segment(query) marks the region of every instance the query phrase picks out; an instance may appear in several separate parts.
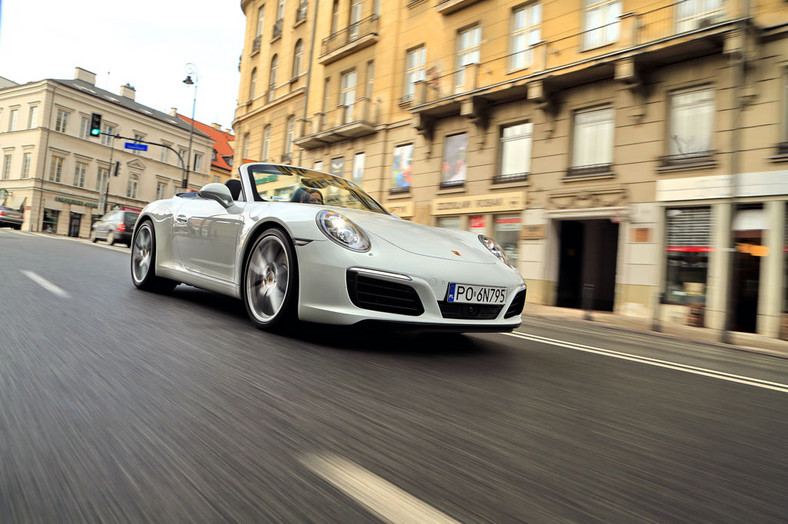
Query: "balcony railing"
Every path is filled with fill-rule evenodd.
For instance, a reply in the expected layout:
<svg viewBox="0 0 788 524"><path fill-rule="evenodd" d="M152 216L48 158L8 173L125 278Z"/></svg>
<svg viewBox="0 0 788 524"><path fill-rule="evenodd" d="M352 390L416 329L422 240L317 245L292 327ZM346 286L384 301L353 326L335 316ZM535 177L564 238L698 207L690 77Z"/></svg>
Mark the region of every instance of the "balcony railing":
<svg viewBox="0 0 788 524"><path fill-rule="evenodd" d="M366 36L377 35L379 26L379 16L373 15L332 34L322 41L320 59L323 59L347 46L351 50L355 50L354 43L364 41Z"/></svg>
<svg viewBox="0 0 788 524"><path fill-rule="evenodd" d="M295 23L297 24L305 20L306 20L308 7L308 2L302 1L299 5L296 11L296 16Z"/></svg>
<svg viewBox="0 0 788 524"><path fill-rule="evenodd" d="M435 102L469 91L503 87L514 82L521 82L524 78L541 76L598 65L600 60L620 58L626 52L648 52L651 47L682 44L712 34L728 31L734 21L741 17L737 2L726 3L727 11L716 10L693 12L687 11L688 2L682 1L645 12L632 12L622 15L617 21L563 37L544 41L530 47L451 71L438 71L428 75L426 80L417 84L412 107ZM518 72L515 79L510 75L515 67Z"/></svg>
<svg viewBox="0 0 788 524"><path fill-rule="evenodd" d="M711 166L716 165L714 158L716 151L710 150L679 154L667 155L659 158L661 168L687 168Z"/></svg>
<svg viewBox="0 0 788 524"><path fill-rule="evenodd" d="M596 176L612 175L612 164L608 163L600 164L581 166L575 166L567 169L566 178L582 178Z"/></svg>
<svg viewBox="0 0 788 524"><path fill-rule="evenodd" d="M253 41L252 49L252 53L254 53L259 52L261 44L261 36L257 36Z"/></svg>
<svg viewBox="0 0 788 524"><path fill-rule="evenodd" d="M275 23L273 27L272 41L281 37L282 33L283 23L283 19L278 19Z"/></svg>
<svg viewBox="0 0 788 524"><path fill-rule="evenodd" d="M380 119L378 104L363 96L352 105L341 105L327 112L314 113L313 117L305 122L301 135L296 141L296 145L308 149L351 138L355 138L371 134L376 132L376 127Z"/></svg>

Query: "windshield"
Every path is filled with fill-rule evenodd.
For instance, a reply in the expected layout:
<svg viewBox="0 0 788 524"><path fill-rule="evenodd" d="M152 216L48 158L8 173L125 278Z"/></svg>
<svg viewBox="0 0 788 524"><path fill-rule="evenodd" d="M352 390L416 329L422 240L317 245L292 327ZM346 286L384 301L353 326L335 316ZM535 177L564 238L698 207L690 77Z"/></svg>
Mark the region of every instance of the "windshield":
<svg viewBox="0 0 788 524"><path fill-rule="evenodd" d="M384 208L355 184L340 177L316 171L297 167L269 164L247 165L248 173L256 193L254 200L305 203L355 209L359 209L388 214Z"/></svg>

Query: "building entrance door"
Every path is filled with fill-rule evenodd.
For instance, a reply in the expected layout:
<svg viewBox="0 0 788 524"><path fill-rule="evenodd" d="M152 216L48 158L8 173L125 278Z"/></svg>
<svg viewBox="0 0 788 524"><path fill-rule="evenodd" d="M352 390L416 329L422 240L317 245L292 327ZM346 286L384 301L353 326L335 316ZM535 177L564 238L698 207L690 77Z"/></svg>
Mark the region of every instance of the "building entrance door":
<svg viewBox="0 0 788 524"><path fill-rule="evenodd" d="M736 250L734 254L733 295L734 300L733 331L756 333L759 294L760 274L760 268L762 256L762 231L736 231Z"/></svg>
<svg viewBox="0 0 788 524"><path fill-rule="evenodd" d="M584 307L583 300L585 292L590 309L605 311L613 311L615 295L615 283L619 226L607 219L598 220L567 220L561 222L558 285L556 303L558 307L579 308Z"/></svg>
<svg viewBox="0 0 788 524"><path fill-rule="evenodd" d="M77 213L71 212L70 217L69 227L68 234L69 237L79 237L79 233L80 229L82 215Z"/></svg>

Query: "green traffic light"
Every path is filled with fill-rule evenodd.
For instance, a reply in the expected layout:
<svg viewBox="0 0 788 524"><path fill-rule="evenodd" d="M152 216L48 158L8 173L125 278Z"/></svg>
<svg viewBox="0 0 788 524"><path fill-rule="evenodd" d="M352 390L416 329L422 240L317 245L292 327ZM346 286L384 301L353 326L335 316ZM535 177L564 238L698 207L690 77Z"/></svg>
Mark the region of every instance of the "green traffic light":
<svg viewBox="0 0 788 524"><path fill-rule="evenodd" d="M99 136L100 134L100 130L98 129L92 129L91 131L91 135L94 136Z"/></svg>

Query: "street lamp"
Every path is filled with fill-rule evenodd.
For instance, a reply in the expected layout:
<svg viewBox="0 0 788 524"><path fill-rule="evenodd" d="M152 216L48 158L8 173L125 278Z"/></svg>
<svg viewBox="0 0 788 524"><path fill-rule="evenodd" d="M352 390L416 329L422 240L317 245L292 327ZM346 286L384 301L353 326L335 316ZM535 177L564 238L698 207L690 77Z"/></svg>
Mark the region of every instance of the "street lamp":
<svg viewBox="0 0 788 524"><path fill-rule="evenodd" d="M185 174L182 183L182 189L186 192L188 185L188 179L190 168L192 147L194 128L194 123L196 104L197 82L198 78L196 65L187 62L186 67L187 76L183 83L187 85L194 85L193 106L191 120L190 132Z"/></svg>

